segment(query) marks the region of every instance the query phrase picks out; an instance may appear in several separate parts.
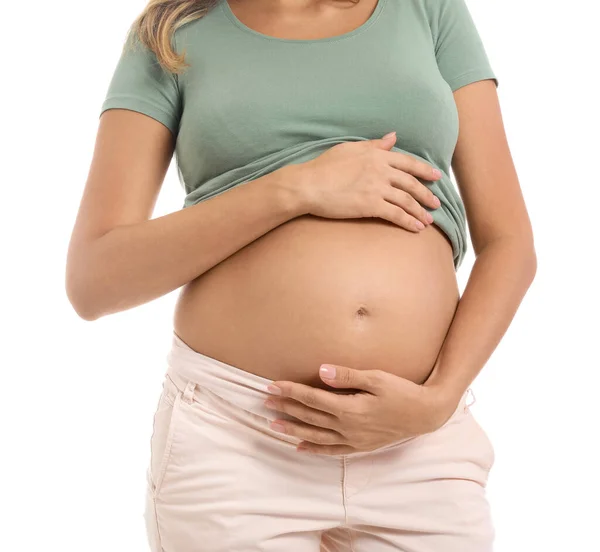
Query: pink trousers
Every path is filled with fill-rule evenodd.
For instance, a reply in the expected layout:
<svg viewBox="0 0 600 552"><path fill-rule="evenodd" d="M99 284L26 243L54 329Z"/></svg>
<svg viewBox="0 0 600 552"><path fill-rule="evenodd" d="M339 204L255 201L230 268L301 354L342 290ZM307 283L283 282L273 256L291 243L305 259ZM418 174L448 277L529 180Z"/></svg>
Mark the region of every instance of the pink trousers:
<svg viewBox="0 0 600 552"><path fill-rule="evenodd" d="M450 419L437 431L410 438L373 451L334 456L295 452L299 439L269 429L269 421L287 416L265 408L262 402L270 395L266 388L271 381L194 351L174 333L162 390L154 417L145 511L144 515L151 552L492 552L495 533L486 492L487 477L494 462L494 449L485 431L476 421L466 401L468 390Z"/></svg>

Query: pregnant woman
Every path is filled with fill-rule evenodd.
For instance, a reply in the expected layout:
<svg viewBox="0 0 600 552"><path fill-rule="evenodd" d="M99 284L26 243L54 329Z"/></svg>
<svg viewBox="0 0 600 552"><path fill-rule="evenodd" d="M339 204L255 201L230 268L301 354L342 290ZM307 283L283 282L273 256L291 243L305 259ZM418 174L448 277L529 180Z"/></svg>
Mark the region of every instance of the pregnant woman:
<svg viewBox="0 0 600 552"><path fill-rule="evenodd" d="M533 279L537 266L531 226L505 135L497 94L497 81L464 0L151 0L130 29L103 103L93 158L70 244L66 270L66 292L77 314L89 321L145 303L181 287L151 439L145 519L152 552L351 552L491 552L495 533L485 489L495 450L468 407L469 387L502 338ZM151 219L155 202L174 152L185 199L182 210ZM476 260L461 297L455 276L467 248L467 220Z"/></svg>

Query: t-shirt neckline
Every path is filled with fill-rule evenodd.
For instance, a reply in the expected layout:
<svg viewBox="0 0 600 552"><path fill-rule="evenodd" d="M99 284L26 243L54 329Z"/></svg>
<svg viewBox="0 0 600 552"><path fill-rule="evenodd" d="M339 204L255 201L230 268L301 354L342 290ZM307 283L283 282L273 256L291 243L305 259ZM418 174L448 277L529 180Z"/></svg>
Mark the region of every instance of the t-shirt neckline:
<svg viewBox="0 0 600 552"><path fill-rule="evenodd" d="M231 8L227 0L221 0L221 9L230 21L236 26L242 30L257 37L267 40L278 42L302 44L314 44L331 42L345 39L353 37L366 30L374 23L379 16L387 0L378 0L374 10L366 21L358 27L346 33L335 36L313 39L300 39L282 38L276 37L259 32L249 27L236 17Z"/></svg>

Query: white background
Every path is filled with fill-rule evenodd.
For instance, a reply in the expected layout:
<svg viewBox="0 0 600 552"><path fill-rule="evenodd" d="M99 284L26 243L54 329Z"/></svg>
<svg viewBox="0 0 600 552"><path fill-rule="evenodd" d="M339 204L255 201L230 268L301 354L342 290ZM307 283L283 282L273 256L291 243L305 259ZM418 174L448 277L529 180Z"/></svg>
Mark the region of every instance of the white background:
<svg viewBox="0 0 600 552"><path fill-rule="evenodd" d="M3 7L2 44L2 229L2 354L0 540L5 551L59 550L66 552L146 551L142 513L151 426L171 336L175 292L137 308L88 323L77 317L63 291L66 249L91 159L100 108L128 26L144 6L143 0L107 0L13 3ZM576 0L567 3L548 0L467 0L501 84L498 89L511 148L535 230L539 266L537 276L508 333L473 385L477 401L472 409L494 442L496 458L488 489L497 531L496 552L600 551L597 527L600 511L598 386L600 382L598 265L599 139L597 18L590 12L595 3ZM155 217L179 209L184 197L172 163L155 211ZM458 274L463 287L473 262L472 247Z"/></svg>

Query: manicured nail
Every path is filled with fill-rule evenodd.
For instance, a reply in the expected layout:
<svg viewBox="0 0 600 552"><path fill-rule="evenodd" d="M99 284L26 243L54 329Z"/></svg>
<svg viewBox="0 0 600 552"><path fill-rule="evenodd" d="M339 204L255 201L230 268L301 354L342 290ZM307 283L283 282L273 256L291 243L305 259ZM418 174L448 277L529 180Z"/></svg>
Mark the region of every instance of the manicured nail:
<svg viewBox="0 0 600 552"><path fill-rule="evenodd" d="M428 223L432 223L433 222L433 218L431 214L432 213L426 212L426 221L427 219Z"/></svg>
<svg viewBox="0 0 600 552"><path fill-rule="evenodd" d="M268 385L267 388L269 392L275 395L281 395L281 390L279 387L272 385Z"/></svg>
<svg viewBox="0 0 600 552"><path fill-rule="evenodd" d="M282 433L285 433L285 426L282 424L278 422L272 422L269 427L275 431Z"/></svg>
<svg viewBox="0 0 600 552"><path fill-rule="evenodd" d="M417 220L415 224L417 228L417 229L421 230L425 227L423 223Z"/></svg>
<svg viewBox="0 0 600 552"><path fill-rule="evenodd" d="M441 171L437 169L436 170L434 167L433 172L435 178L440 178L442 175Z"/></svg>
<svg viewBox="0 0 600 552"><path fill-rule="evenodd" d="M433 199L434 204L438 207L441 206L441 202L439 198L436 196L434 196L434 201Z"/></svg>
<svg viewBox="0 0 600 552"><path fill-rule="evenodd" d="M334 379L336 374L336 372L335 367L328 365L322 365L320 368L320 372L322 376L323 377L327 379Z"/></svg>
<svg viewBox="0 0 600 552"><path fill-rule="evenodd" d="M396 131L393 131L383 136L384 140L385 139L392 136L396 134Z"/></svg>
<svg viewBox="0 0 600 552"><path fill-rule="evenodd" d="M269 408L270 409L276 409L276 406L274 402L270 400L265 400L264 403L265 407Z"/></svg>

